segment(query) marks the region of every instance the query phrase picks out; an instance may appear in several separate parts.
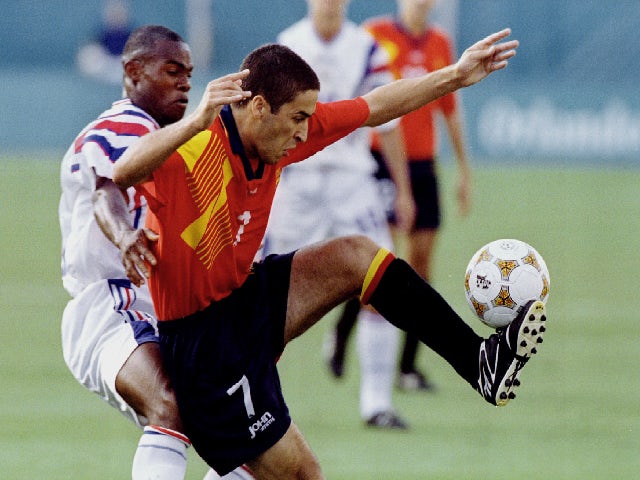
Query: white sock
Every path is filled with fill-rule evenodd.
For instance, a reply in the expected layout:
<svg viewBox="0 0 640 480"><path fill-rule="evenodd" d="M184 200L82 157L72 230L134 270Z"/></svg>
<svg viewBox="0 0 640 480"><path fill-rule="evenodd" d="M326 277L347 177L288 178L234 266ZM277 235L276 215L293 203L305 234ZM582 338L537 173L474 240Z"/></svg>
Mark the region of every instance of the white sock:
<svg viewBox="0 0 640 480"><path fill-rule="evenodd" d="M396 368L399 340L399 330L387 321L377 313L363 307L359 315L357 325L357 343L360 365L360 412L363 419L367 419L378 412L392 410L392 400L393 384Z"/></svg>
<svg viewBox="0 0 640 480"><path fill-rule="evenodd" d="M221 478L213 469L209 469L204 478L202 479L205 480L220 480Z"/></svg>
<svg viewBox="0 0 640 480"><path fill-rule="evenodd" d="M208 471L203 480L255 480L254 476L251 474L249 469L245 466L240 466L231 472L222 477L220 477L212 468Z"/></svg>
<svg viewBox="0 0 640 480"><path fill-rule="evenodd" d="M187 449L190 443L187 437L178 432L158 426L146 426L141 437L134 457L132 471L132 480L183 480L185 476L187 463Z"/></svg>

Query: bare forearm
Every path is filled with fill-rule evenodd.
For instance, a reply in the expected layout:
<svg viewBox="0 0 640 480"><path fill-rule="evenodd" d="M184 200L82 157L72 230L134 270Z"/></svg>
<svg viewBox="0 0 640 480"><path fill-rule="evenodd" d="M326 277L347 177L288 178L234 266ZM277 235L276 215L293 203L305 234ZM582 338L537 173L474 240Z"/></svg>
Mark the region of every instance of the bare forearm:
<svg viewBox="0 0 640 480"><path fill-rule="evenodd" d="M364 125L376 126L417 109L455 90L475 84L493 73L506 67L509 59L515 55L515 50L520 43L516 40L499 42L511 34L510 29L505 29L486 37L465 50L459 60L455 63L417 78L409 79L401 79L373 90L363 97L369 105L370 115Z"/></svg>
<svg viewBox="0 0 640 480"><path fill-rule="evenodd" d="M249 74L248 69L240 72L229 74L209 82L201 99L195 111L178 122L150 133L140 138L133 146L129 147L120 159L115 164L113 175L113 181L122 188L127 188L143 181L165 162L175 150L194 136L209 127L224 105L240 101L251 96L251 92L242 90L241 86L242 80Z"/></svg>
<svg viewBox="0 0 640 480"><path fill-rule="evenodd" d="M98 224L105 235L115 246L119 248L119 243L125 232L133 230L132 226L130 225L126 201L122 192L114 183L107 179L100 179L99 186L94 193L93 197L94 215Z"/></svg>
<svg viewBox="0 0 640 480"><path fill-rule="evenodd" d="M188 116L181 121L150 133L140 138L135 144L128 148L114 166L113 180L120 188L127 188L143 181L162 165L176 149L202 130L194 125Z"/></svg>
<svg viewBox="0 0 640 480"><path fill-rule="evenodd" d="M150 267L156 264L156 259L151 250L151 244L159 239L157 234L146 228L134 228L130 221L128 207L124 193L109 179L102 177L98 177L96 183L96 190L93 196L94 215L98 224L105 235L121 252L123 265L127 276L135 285L140 286L145 283L150 273Z"/></svg>
<svg viewBox="0 0 640 480"><path fill-rule="evenodd" d="M461 82L456 78L454 66L448 66L418 78L401 79L377 88L363 96L370 108L370 115L365 125L377 126L415 110L461 87Z"/></svg>

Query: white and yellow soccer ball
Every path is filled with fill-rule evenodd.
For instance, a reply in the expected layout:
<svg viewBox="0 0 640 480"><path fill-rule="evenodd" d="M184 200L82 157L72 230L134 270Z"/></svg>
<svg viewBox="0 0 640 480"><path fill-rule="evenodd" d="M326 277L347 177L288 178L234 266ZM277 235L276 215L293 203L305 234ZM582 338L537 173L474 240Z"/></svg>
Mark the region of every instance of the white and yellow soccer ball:
<svg viewBox="0 0 640 480"><path fill-rule="evenodd" d="M549 295L550 281L549 271L544 260L537 250L527 243L516 239L499 239L485 245L474 254L467 266L464 281L465 295L468 305L481 321L492 328L499 329L507 326L517 315L520 308L530 300L540 300L546 303Z"/></svg>

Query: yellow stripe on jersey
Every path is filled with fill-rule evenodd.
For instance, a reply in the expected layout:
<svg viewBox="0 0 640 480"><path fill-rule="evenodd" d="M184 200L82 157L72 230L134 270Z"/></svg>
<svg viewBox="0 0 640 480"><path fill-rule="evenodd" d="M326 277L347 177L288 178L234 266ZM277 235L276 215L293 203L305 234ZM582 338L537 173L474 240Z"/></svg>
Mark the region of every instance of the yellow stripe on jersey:
<svg viewBox="0 0 640 480"><path fill-rule="evenodd" d="M196 163L209 143L212 134L211 130L207 129L197 134L184 144L179 147L177 151L183 159L189 171L192 172Z"/></svg>
<svg viewBox="0 0 640 480"><path fill-rule="evenodd" d="M233 172L229 159L219 138L212 138L211 130L205 130L194 137L178 149L188 171L187 176L187 181L191 195L201 214L181 234L181 238L194 250L207 269L211 267L215 258L224 247L232 242L233 238L228 209L227 186L233 177Z"/></svg>

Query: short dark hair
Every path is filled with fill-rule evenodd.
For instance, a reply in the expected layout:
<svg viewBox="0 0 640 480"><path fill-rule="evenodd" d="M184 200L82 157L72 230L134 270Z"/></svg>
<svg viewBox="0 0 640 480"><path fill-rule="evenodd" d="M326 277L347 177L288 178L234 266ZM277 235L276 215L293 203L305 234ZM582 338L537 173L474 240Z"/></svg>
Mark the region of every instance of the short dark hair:
<svg viewBox="0 0 640 480"><path fill-rule="evenodd" d="M123 49L122 58L124 62L128 61L135 58L141 58L154 52L156 44L161 41L169 41L186 43L180 35L174 31L162 25L145 25L138 28L131 33Z"/></svg>
<svg viewBox="0 0 640 480"><path fill-rule="evenodd" d="M306 61L286 46L274 43L264 45L252 51L242 62L241 69L249 69L250 73L243 81L242 86L244 90L252 91L252 96L262 95L270 105L273 113L277 113L281 106L291 101L299 94L307 90L320 90L320 82L316 74Z"/></svg>

